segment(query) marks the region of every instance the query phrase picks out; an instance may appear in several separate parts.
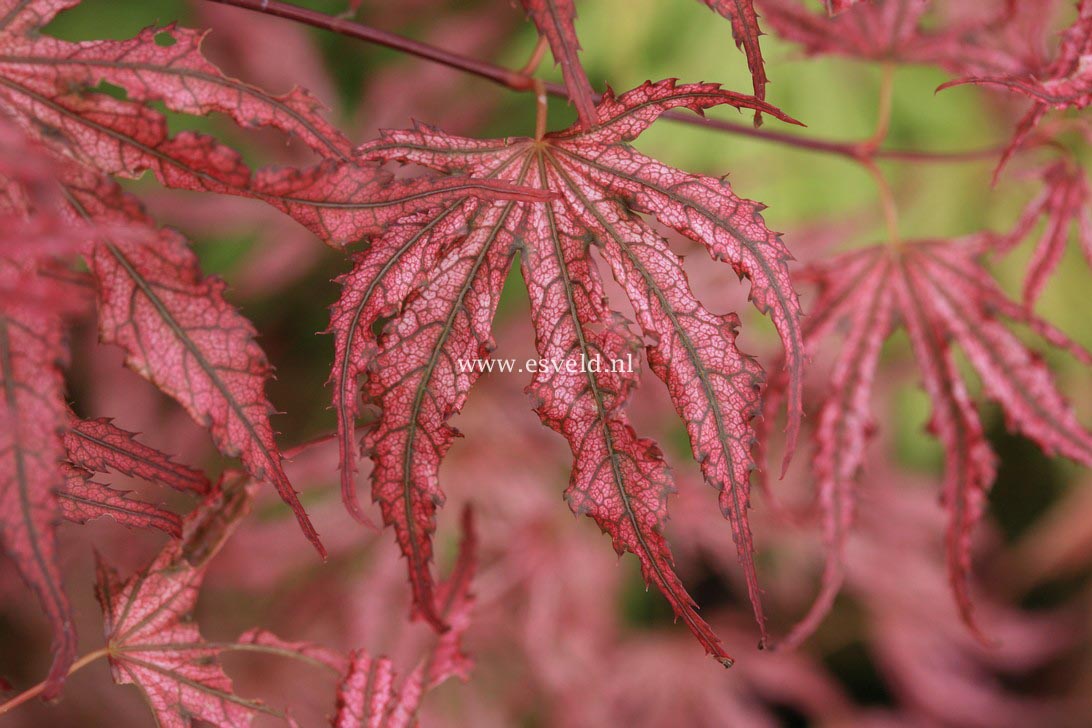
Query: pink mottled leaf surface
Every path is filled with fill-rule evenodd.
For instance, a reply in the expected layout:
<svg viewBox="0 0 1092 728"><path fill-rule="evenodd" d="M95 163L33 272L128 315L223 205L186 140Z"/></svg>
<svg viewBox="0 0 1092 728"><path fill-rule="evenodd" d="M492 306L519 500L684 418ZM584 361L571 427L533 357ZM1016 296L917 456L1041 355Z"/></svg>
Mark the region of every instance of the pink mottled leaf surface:
<svg viewBox="0 0 1092 728"><path fill-rule="evenodd" d="M160 726L187 728L197 719L219 726L248 726L257 712L270 710L261 704L236 695L217 658L222 648L206 643L192 615L208 563L248 510L254 488L231 485L213 495L183 522L183 539L170 542L148 567L126 579L101 561L98 569L97 594L103 609L108 656L115 682L139 687Z"/></svg>
<svg viewBox="0 0 1092 728"><path fill-rule="evenodd" d="M53 660L44 694L55 697L76 654L76 634L57 559L54 529L61 510L55 491L64 487L59 463L64 454L61 436L66 421L62 368L68 356L60 318L31 306L9 303L0 308L0 516L0 534L5 551L11 557L25 582L33 589L53 628ZM0 257L0 281L19 274L17 263Z"/></svg>
<svg viewBox="0 0 1092 728"><path fill-rule="evenodd" d="M439 465L456 432L445 421L460 410L479 372L458 365L485 356L493 347L489 325L514 252L520 249L540 357L555 361L623 358L635 351L636 340L606 303L588 241L593 241L637 312L639 326L652 342L646 349L651 368L666 384L708 481L720 494L721 508L731 523L759 623L763 624L747 516L753 418L763 377L760 368L734 345L738 318L712 314L692 295L678 257L638 213L648 214L705 245L715 259L725 261L751 282L751 301L775 322L789 355L791 440L799 420L800 308L788 277L789 252L761 220L762 206L734 195L726 180L685 173L639 153L627 144L664 112L673 108L703 109L727 103L788 118L764 102L707 84L679 85L668 81L646 84L618 97L609 92L597 108L597 125L589 132L577 127L533 139L472 140L426 127L390 132L358 150L363 159L412 162L440 170L552 192L557 198L543 204L469 202L392 227L358 262L335 309L334 328L340 342L356 339L354 372L374 358L367 392L383 412L364 442L374 461L373 494L408 560L417 609L438 627L429 565L436 507L444 501L438 480ZM634 372L568 372L564 366L536 372L530 390L542 421L570 441L574 464L566 499L574 512L592 517L612 539L616 551L636 553L647 582L657 586L710 653L728 665L731 661L676 575L663 531L673 482L657 445L636 435L622 411L636 380ZM371 328L384 315L394 315L376 339ZM337 388L344 399L352 390Z"/></svg>
<svg viewBox="0 0 1092 728"><path fill-rule="evenodd" d="M107 419L83 420L72 417L63 438L68 460L82 469L100 473L114 471L171 487L181 491L190 491L201 494L207 493L211 485L203 473L175 462L166 454L139 442L134 434L121 429Z"/></svg>

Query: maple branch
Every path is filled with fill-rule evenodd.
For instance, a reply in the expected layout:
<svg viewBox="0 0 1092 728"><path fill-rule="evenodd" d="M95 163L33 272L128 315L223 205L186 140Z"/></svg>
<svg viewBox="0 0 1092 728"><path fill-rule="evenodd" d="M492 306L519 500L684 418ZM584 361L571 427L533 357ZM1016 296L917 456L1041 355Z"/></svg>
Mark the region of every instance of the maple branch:
<svg viewBox="0 0 1092 728"><path fill-rule="evenodd" d="M46 686L45 680L4 702L0 706L0 716L4 715L12 710L34 698L43 692ZM66 673L70 676L87 665L108 654L108 648L104 647L85 655L74 662Z"/></svg>
<svg viewBox="0 0 1092 728"><path fill-rule="evenodd" d="M396 34L381 30L341 17L336 17L276 0L208 0L212 2L237 7L290 20L405 53L486 79L518 91L529 91L533 85L531 77L494 64L449 51Z"/></svg>
<svg viewBox="0 0 1092 728"><path fill-rule="evenodd" d="M528 92L535 90L535 79L525 69L518 71L450 51L341 17L337 17L275 0L206 0L286 19L398 51L479 77L518 92ZM757 128L743 123L697 116L677 111L669 111L661 116L676 122L704 127L813 152L834 154L860 162L868 158L920 163L961 163L993 158L1004 149L1001 145L974 150L953 152L891 149L868 149L868 142L842 142L805 138L789 133ZM544 86L547 95L570 100L568 90L561 84L546 82ZM597 94L594 98L597 104L602 96Z"/></svg>

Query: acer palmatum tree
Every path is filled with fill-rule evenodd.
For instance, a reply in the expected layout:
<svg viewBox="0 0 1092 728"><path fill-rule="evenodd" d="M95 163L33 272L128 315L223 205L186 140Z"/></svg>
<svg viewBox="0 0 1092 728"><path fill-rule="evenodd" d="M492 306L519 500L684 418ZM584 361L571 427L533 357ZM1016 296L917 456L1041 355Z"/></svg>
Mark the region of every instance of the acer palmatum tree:
<svg viewBox="0 0 1092 728"><path fill-rule="evenodd" d="M755 700L786 704L812 720L867 720L828 668L804 656L761 658L739 679L691 661L679 626L646 641L625 634L614 600L621 589L549 504L521 491L562 492L571 513L591 516L619 554L634 553L639 582L655 587L708 654L730 666L729 646L745 639L733 598L749 602L760 646L797 647L820 626L843 589L867 606L886 679L898 684L893 719L1016 721L1073 714L979 688L993 664L941 678L914 665L926 640L957 663L1007 637L1030 642L1038 632L975 581L975 531L1005 465L990 444L991 400L1010 429L1048 454L1092 466L1092 437L1068 395L1092 355L1034 308L1060 278L1071 235L1092 259L1085 107L1092 93L1092 4L883 0L814 4L792 0L705 1L743 54L703 53L749 76L748 91L731 91L665 65L654 79L617 92L602 81L612 37L586 31L582 3L526 1L507 18L485 4L468 17L496 40L538 33L530 59L518 69L448 48L447 24L462 22L444 2L424 2L435 25L421 41L387 31L413 19L413 10L349 3L328 12L271 0L193 0L209 32L158 22L120 41L92 32L96 0L0 1L0 377L5 395L0 453L0 536L23 586L3 584L5 596L33 592L53 634L46 679L0 703L0 716L38 697L64 697L66 675L106 657L115 682L137 686L159 725L247 725L258 716L292 722L315 706L336 725L415 725L426 691L471 669L459 640L478 629L485 670L525 669L533 682L478 693L433 715L437 722L513 722L529 700L543 719L566 724L767 721ZM644 132L704 126L702 145L755 139L775 150L847 160L875 183L854 224L814 221L782 239L745 186L704 163L690 172L645 150ZM915 503L889 487L870 504L876 450L891 452L900 414L874 415L875 401L896 396L904 359L916 367L944 459L936 480L947 531L907 524L908 542L932 538L945 557L908 559L877 525ZM791 90L794 50L879 67L872 132L853 142L790 129L816 113ZM973 84L999 135L967 147L899 146L901 67L935 67L939 115ZM205 273L186 232L200 232L213 208L256 225L252 261L289 251L278 278L253 273L248 287L282 314L250 323L222 279ZM928 166L977 165L977 197L1021 183L1039 188L999 226L949 230L914 206L913 173ZM93 564L106 644L90 642L68 550L116 549L122 539L148 545L124 570ZM241 679L279 656L326 682L309 704L288 690L252 698L234 686L229 655L253 653ZM375 43L414 59L379 93L367 65L330 83L307 25L348 54ZM329 599L360 579L359 559L389 538L407 561L406 604L391 568L360 582L388 624ZM478 121L504 137L448 127L497 101L427 77L428 63L487 81L521 99L523 112ZM907 568L907 594L948 581L951 602L908 610L899 590L852 546L858 509L892 569ZM826 563L810 608L776 565L814 525L825 543ZM234 574L235 596L213 593L215 632L242 636L219 641L203 636L193 616L211 566ZM447 494L482 511L455 558L442 521ZM150 385L142 403L116 373L85 376L108 353L87 340L90 329ZM477 365L508 350L543 363L502 386ZM471 433L476 460L452 447L464 408L502 403ZM1005 257L1036 237L1019 300L993 275L1018 268ZM376 133L372 122L393 89L409 115L433 117ZM329 304L329 352L282 322L319 315ZM251 506L274 490L327 565L280 525L281 506ZM705 522L691 482L696 474L715 490L721 520ZM513 333L507 285L526 288L527 336ZM940 684L957 685L989 709L961 715L957 698L931 701ZM328 259L281 245L303 230L337 252ZM532 411L555 435L526 433L497 412ZM731 309L727 270L740 279L758 317ZM750 485L756 469L768 498L760 529L752 525ZM299 82L332 90L356 117L332 113ZM961 616L966 634L931 630L929 608ZM273 93L221 70L212 57L290 91ZM391 537L375 535L358 484L364 481ZM1058 379L1039 351L1083 367L1072 381ZM413 617L434 634L403 639L390 626ZM704 115L723 105L754 112L753 124ZM692 3L661 0L651 5L708 23ZM487 596L482 622L470 617L475 571ZM279 611L258 609L245 593L291 597ZM803 163L793 177L818 190L830 181ZM288 381L273 384L271 361L299 360ZM798 439L806 442L811 469L788 471ZM574 612L556 602L576 589L591 596ZM801 488L815 491L811 507L781 501ZM780 352L763 345L762 318L776 329ZM679 685L648 691L668 664ZM186 417L206 432L218 455L201 448ZM1039 667L1058 653L1045 647L1020 665ZM589 367L586 362L642 361L638 369ZM633 666L624 679L608 677L612 658ZM531 450L547 462L518 477ZM667 518L682 482L683 517ZM838 333L842 348L829 354L820 343ZM901 328L909 346L884 343ZM541 62L549 50L561 82Z"/></svg>

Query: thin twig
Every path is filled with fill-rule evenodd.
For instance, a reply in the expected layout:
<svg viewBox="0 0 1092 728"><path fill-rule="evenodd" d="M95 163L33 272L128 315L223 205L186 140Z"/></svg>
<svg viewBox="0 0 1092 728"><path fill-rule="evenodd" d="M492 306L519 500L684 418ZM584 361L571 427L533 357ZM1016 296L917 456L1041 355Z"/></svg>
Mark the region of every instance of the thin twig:
<svg viewBox="0 0 1092 728"><path fill-rule="evenodd" d="M518 92L534 91L535 81L530 75L381 30L341 17L336 17L275 0L207 0L220 4L237 7L290 20L395 50L477 76ZM678 122L717 130L813 152L832 154L859 161L870 158L897 161L929 163L957 163L988 159L996 156L1003 147L997 146L962 152L939 152L920 150L894 150L872 149L867 154L862 143L819 140L773 130L757 129L748 124L698 116L670 110L662 117ZM569 99L569 95L563 84L545 83L547 95Z"/></svg>

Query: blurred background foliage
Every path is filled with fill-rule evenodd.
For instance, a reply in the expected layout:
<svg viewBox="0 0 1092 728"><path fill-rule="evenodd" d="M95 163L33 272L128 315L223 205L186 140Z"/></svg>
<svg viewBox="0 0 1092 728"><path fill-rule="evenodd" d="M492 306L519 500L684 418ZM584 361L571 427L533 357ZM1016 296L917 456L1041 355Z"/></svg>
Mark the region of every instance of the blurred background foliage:
<svg viewBox="0 0 1092 728"><path fill-rule="evenodd" d="M665 121L644 134L637 144L643 151L687 170L729 176L737 194L767 203L766 219L801 261L880 241L886 236L874 182L865 170L848 159ZM279 378L268 387L271 400L290 416L275 419L285 444L296 443L331 429L325 384L332 346L328 337L314 335L327 327L326 308L338 290L330 280L344 270L342 255L320 249L280 286L241 285L266 245L268 229L260 223L190 226L186 218L167 212L159 218L182 228L194 242L205 267L233 284L232 299L256 325ZM589 0L579 3L578 25L587 73L598 89L626 90L644 81L671 76L687 81L712 81L747 92L751 83L743 56L734 46L728 24L697 3L680 0ZM330 94L322 97L355 142L374 135L376 125L408 125L412 117L462 133L484 136L529 134L535 124L533 99L445 69L429 69L442 93L390 119L384 109L428 63L322 31L307 30L321 56ZM995 157L958 163L881 163L898 200L900 233L906 238L948 238L986 229L1007 230L1036 189L1027 164L1013 164L996 187L989 184ZM881 74L879 65L836 58L805 59L798 49L769 35L762 39L769 77L768 100L808 125L789 132L818 139L858 140L873 133ZM1011 135L1010 114L995 113L1004 100L980 88L964 87L934 93L948 77L936 68L901 66L895 70L889 149L964 150L1003 145ZM538 36L519 10L500 0L397 3L363 0L359 17L380 27L447 47L459 47L469 25L492 24L471 52L510 67L523 66ZM1004 538L1013 543L1078 482L1079 470L1006 433L998 412L988 407L991 438L1002 461L990 508ZM259 29L269 22L239 10L212 14L199 0L88 0L55 21L47 31L68 39L128 38L145 26L173 22L211 29L210 54L236 76L252 77L217 54L218 22L230 17ZM929 408L912 367L904 335L891 340L884 355L894 376L880 420L892 436L889 454L902 466L928 475L940 472L941 448L923 432ZM1038 306L1040 313L1086 346L1092 346L1088 294L1091 277L1074 244ZM713 264L692 249L687 270L713 289L712 309L738 311L744 320L741 344L769 366L777 349L771 327L746 304L746 291L729 272L707 281L694 271ZM882 703L890 698L862 643L853 640L828 651L824 659L857 699ZM647 596L633 563L627 565L630 584L623 609L634 628L671 621L665 602ZM1092 419L1092 378L1066 355L1046 354L1085 423ZM170 115L174 128L210 128L252 157L276 162L276 144L257 145L229 124ZM526 317L522 283L514 267L498 318L501 324ZM1088 581L1087 572L1029 593L1028 606L1048 605ZM1017 295L1029 245L995 266L1006 289ZM847 596L814 641L837 644L840 626L855 619L852 599ZM687 458L685 432L664 416L660 437L679 461ZM693 588L698 601L712 610L717 599L734 600L710 574ZM159 190L152 181L134 183L147 198L187 199L198 210L203 197ZM565 127L576 118L565 102L550 100L550 127ZM345 0L297 2L333 15L345 9ZM721 109L711 114L748 123L749 115ZM540 73L560 82L560 74L546 58ZM76 372L73 387L76 401L89 384ZM541 487L561 491L564 476ZM785 128L769 118L766 128Z"/></svg>

